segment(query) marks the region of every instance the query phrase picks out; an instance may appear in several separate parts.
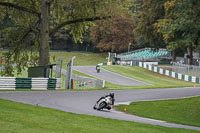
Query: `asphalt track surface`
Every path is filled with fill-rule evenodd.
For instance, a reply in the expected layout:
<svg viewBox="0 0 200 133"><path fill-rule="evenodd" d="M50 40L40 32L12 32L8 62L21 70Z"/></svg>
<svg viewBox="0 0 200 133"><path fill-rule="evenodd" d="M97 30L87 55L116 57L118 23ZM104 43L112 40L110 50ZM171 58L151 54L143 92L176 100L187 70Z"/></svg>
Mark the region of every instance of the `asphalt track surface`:
<svg viewBox="0 0 200 133"><path fill-rule="evenodd" d="M116 73L111 72L107 70L101 68L100 73L97 73L96 70L95 66L74 66L73 69L86 74L89 75L90 75L99 79L101 79L109 82L114 84L128 86L141 86L150 85L152 84L144 83L144 82L133 79L120 75Z"/></svg>
<svg viewBox="0 0 200 133"><path fill-rule="evenodd" d="M65 111L67 112L71 112L79 114L84 114L93 116L97 116L121 120L131 121L143 123L168 127L181 128L191 129L200 131L200 127L189 126L177 124L173 124L158 120L149 119L131 115L116 111L116 110L112 109L109 111L105 110L101 111L92 110L95 103L100 97L110 93L111 92L115 93L116 104L124 104L132 102L141 101L147 101L158 100L171 99L182 98L187 97L200 96L200 88L198 87L196 88L181 88L159 89L150 89L130 90L126 90L104 91L28 91L22 92L18 91L10 92L0 92L0 99L5 99L13 101L22 103L35 105L52 108Z"/></svg>

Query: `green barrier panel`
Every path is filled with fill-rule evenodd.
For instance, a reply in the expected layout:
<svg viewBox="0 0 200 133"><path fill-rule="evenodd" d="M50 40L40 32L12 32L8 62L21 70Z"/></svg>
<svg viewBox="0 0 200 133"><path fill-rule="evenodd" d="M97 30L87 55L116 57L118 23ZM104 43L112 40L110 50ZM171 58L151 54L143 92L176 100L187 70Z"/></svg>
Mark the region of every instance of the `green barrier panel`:
<svg viewBox="0 0 200 133"><path fill-rule="evenodd" d="M132 66L139 66L139 61L132 61Z"/></svg>
<svg viewBox="0 0 200 133"><path fill-rule="evenodd" d="M172 77L172 73L173 72L169 71L169 76Z"/></svg>
<svg viewBox="0 0 200 133"><path fill-rule="evenodd" d="M32 85L30 84L32 83L31 78L16 78L16 89L31 89Z"/></svg>
<svg viewBox="0 0 200 133"><path fill-rule="evenodd" d="M200 77L196 78L196 83L199 83L199 78Z"/></svg>
<svg viewBox="0 0 200 133"><path fill-rule="evenodd" d="M146 69L148 70L149 69L149 65L146 65Z"/></svg>
<svg viewBox="0 0 200 133"><path fill-rule="evenodd" d="M160 73L160 68L157 68L157 72Z"/></svg>
<svg viewBox="0 0 200 133"><path fill-rule="evenodd" d="M56 88L57 79L55 79L49 78L48 81L48 88L46 89L51 90L55 90Z"/></svg>
<svg viewBox="0 0 200 133"><path fill-rule="evenodd" d="M188 80L191 82L192 80L192 76L189 76Z"/></svg>
<svg viewBox="0 0 200 133"><path fill-rule="evenodd" d="M152 66L152 71L154 71L154 66Z"/></svg>
<svg viewBox="0 0 200 133"><path fill-rule="evenodd" d="M178 73L175 73L175 78L178 78Z"/></svg>
<svg viewBox="0 0 200 133"><path fill-rule="evenodd" d="M163 70L163 74L165 75L166 74L166 70L164 68Z"/></svg>
<svg viewBox="0 0 200 133"><path fill-rule="evenodd" d="M185 75L182 74L182 80L185 80Z"/></svg>

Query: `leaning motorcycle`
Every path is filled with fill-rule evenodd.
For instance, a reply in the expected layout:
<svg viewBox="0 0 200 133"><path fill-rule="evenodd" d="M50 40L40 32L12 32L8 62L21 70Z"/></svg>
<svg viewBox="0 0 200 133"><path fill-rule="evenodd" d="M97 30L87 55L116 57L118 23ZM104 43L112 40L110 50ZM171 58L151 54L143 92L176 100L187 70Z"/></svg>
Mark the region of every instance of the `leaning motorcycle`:
<svg viewBox="0 0 200 133"><path fill-rule="evenodd" d="M106 109L110 110L112 106L113 104L114 106L114 93L113 96L108 95L108 96L100 98L101 99L97 101L93 108L93 109L98 110Z"/></svg>

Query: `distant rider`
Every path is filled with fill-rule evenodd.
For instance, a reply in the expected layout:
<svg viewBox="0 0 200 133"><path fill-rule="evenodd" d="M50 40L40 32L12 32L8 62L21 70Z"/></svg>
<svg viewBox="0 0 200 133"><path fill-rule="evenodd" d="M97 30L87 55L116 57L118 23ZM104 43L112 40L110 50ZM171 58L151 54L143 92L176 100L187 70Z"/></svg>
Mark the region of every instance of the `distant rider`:
<svg viewBox="0 0 200 133"><path fill-rule="evenodd" d="M100 66L98 65L96 65L96 70L99 74L100 70Z"/></svg>

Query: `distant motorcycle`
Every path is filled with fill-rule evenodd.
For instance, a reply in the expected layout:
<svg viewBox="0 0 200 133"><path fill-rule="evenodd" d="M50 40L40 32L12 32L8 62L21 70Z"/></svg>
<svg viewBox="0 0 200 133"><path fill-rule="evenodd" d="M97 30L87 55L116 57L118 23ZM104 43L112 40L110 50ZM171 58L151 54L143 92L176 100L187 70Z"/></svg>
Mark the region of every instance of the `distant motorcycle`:
<svg viewBox="0 0 200 133"><path fill-rule="evenodd" d="M114 101L115 101L114 97L114 93L110 93L110 94L100 98L96 103L93 108L93 109L98 110L106 109L110 110L112 106L113 104L114 106Z"/></svg>
<svg viewBox="0 0 200 133"><path fill-rule="evenodd" d="M96 67L97 73L101 72L100 71L100 66L98 64Z"/></svg>

